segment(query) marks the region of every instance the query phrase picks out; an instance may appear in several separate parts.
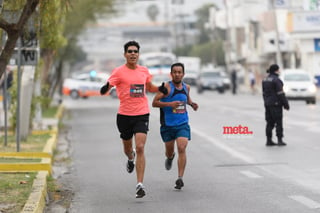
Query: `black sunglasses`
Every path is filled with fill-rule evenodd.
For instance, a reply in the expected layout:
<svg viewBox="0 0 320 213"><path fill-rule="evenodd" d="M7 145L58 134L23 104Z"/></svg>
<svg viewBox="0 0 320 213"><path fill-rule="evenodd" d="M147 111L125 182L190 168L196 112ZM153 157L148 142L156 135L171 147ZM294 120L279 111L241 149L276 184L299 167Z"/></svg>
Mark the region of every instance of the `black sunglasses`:
<svg viewBox="0 0 320 213"><path fill-rule="evenodd" d="M138 53L140 51L136 50L127 50L127 53Z"/></svg>

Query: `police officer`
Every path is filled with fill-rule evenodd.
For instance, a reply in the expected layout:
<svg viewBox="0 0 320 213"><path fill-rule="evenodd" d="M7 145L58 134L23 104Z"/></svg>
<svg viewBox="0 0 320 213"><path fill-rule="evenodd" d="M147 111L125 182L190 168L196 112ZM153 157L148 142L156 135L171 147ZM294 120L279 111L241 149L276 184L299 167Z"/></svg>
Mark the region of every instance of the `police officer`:
<svg viewBox="0 0 320 213"><path fill-rule="evenodd" d="M283 112L282 107L287 110L289 110L289 104L287 99L283 90L283 83L278 77L280 72L278 64L272 64L266 72L270 74L263 80L262 85L263 95L265 110L265 119L267 123L266 126L266 135L267 139L266 146L273 146L275 145L284 146L287 144L282 140L283 136L283 124L282 120L283 116ZM272 131L275 126L276 128L276 135L278 139L278 144L272 141Z"/></svg>

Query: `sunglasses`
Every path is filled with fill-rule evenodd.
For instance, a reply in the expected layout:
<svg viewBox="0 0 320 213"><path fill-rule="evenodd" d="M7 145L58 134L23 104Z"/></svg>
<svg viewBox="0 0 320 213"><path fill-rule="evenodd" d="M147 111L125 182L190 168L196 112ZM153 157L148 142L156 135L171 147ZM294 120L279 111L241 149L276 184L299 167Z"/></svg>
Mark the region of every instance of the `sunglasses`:
<svg viewBox="0 0 320 213"><path fill-rule="evenodd" d="M138 53L140 51L136 50L127 50L127 53Z"/></svg>

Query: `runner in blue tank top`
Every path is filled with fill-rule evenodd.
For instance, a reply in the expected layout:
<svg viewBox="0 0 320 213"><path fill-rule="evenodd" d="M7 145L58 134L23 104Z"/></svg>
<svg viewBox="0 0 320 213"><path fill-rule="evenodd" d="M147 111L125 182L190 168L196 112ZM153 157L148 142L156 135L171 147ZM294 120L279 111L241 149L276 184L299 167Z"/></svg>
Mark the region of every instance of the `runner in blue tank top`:
<svg viewBox="0 0 320 213"><path fill-rule="evenodd" d="M189 94L190 92L190 86L186 84L182 81L184 76L184 65L181 63L176 63L171 65L171 73L172 81L168 82L164 85L168 90L167 96L162 93L157 93L153 100L152 107L160 107L160 122L161 124L160 131L162 139L165 144L165 155L166 153L165 167L167 170L171 170L173 160L175 155L175 141L177 145L178 155L178 178L175 183L175 188L180 189L184 186L183 177L186 165L186 149L188 142L191 138L188 114L187 109L187 105L189 105L196 111L199 105L192 101Z"/></svg>

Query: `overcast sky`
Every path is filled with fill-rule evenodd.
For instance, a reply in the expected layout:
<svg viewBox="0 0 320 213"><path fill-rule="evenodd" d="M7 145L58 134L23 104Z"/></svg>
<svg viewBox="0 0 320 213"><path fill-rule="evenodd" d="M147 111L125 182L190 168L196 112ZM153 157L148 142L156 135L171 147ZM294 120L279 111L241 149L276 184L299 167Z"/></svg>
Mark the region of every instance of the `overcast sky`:
<svg viewBox="0 0 320 213"><path fill-rule="evenodd" d="M168 6L165 2L169 0L141 1L136 0L136 3L131 3L126 5L122 4L121 7L122 11L120 12L118 17L108 20L114 23L118 23L139 22L148 22L150 21L146 13L146 9L152 4L156 4L160 10L160 13L156 21L164 21L166 16L170 16L174 13L188 13L192 14L195 10L199 8L205 4L212 3L216 4L218 7L222 7L223 3L223 0L184 0L184 4L176 6L177 5L172 5L168 14L167 10Z"/></svg>

